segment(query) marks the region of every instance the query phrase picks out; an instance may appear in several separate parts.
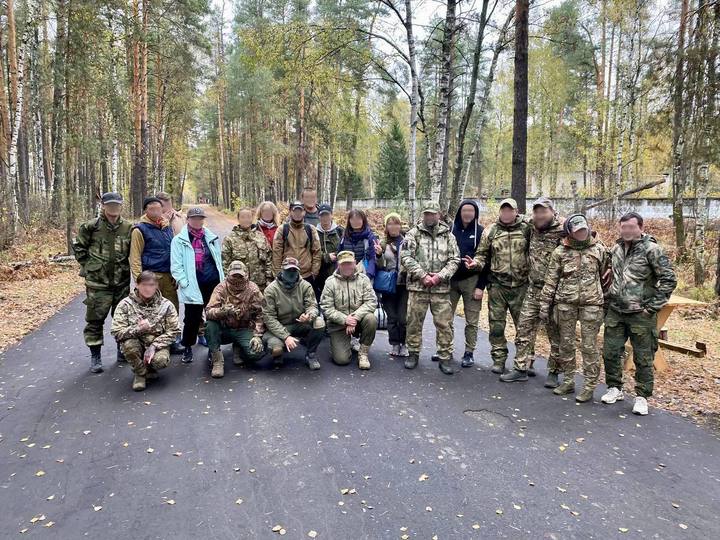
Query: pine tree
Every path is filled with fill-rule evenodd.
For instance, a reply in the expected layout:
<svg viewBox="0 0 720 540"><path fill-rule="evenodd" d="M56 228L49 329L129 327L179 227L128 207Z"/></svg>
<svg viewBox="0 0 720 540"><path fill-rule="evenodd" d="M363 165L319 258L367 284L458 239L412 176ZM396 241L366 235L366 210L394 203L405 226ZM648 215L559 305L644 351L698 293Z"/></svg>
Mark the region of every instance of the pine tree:
<svg viewBox="0 0 720 540"><path fill-rule="evenodd" d="M377 178L376 197L380 199L389 199L404 198L407 192L408 182L408 165L407 150L404 136L397 121L393 120L390 130L382 144L377 166Z"/></svg>

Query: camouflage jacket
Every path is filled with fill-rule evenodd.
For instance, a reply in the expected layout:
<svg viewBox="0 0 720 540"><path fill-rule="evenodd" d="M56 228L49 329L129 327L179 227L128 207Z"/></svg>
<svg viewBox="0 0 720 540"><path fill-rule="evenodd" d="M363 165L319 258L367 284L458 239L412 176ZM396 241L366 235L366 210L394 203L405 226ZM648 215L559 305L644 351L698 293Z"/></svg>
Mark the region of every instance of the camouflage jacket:
<svg viewBox="0 0 720 540"><path fill-rule="evenodd" d="M226 274L231 261L238 260L245 264L249 273L249 279L262 290L274 279L272 268L272 251L262 232L254 228L244 230L238 225L223 239L222 248L222 260L223 268Z"/></svg>
<svg viewBox="0 0 720 540"><path fill-rule="evenodd" d="M139 339L145 347L153 345L158 349L169 347L180 333L178 315L172 303L163 297L159 290L146 302L141 299L136 289L119 303L112 318L111 333L118 343L130 339ZM147 319L152 327L148 330L140 332L137 326L141 319Z"/></svg>
<svg viewBox="0 0 720 540"><path fill-rule="evenodd" d="M484 230L474 258L478 271L484 268L487 261L490 260L490 271L489 280L491 284L498 284L508 287L517 287L527 283L530 269L528 259L529 245L532 225L520 214L513 223L509 225L503 224L498 220Z"/></svg>
<svg viewBox="0 0 720 540"><path fill-rule="evenodd" d="M407 272L407 289L411 291L422 291L441 294L447 294L450 289L450 280L457 270L459 263L459 251L455 237L446 223L440 221L433 231L428 229L422 222L418 224L407 233L401 247L401 263ZM428 289L423 286L421 280L429 273L437 273L442 281L436 286Z"/></svg>
<svg viewBox="0 0 720 540"><path fill-rule="evenodd" d="M541 306L541 311L549 312L550 306L554 304L588 305L603 306L605 301L602 283L602 278L609 266L609 254L606 247L600 242L591 237L590 245L583 248L573 246L572 241L568 238L552 252L540 298Z"/></svg>
<svg viewBox="0 0 720 540"><path fill-rule="evenodd" d="M612 265L612 282L608 294L610 307L621 313L636 313L645 309L652 313L659 311L668 301L677 284L677 280L671 263L664 251L652 236L644 233L641 238L632 242L627 251L621 238L611 249Z"/></svg>
<svg viewBox="0 0 720 540"><path fill-rule="evenodd" d="M262 313L264 299L259 287L251 281L246 281L245 287L239 287L235 291L226 279L216 286L206 307L206 316L208 320L214 320L222 323L231 328L248 328L261 335L263 331L263 320ZM267 243L263 237L263 242Z"/></svg>
<svg viewBox="0 0 720 540"><path fill-rule="evenodd" d="M73 249L75 257L81 267L80 275L85 278L87 287L95 289L112 289L130 286L130 266L129 259L132 224L120 217L113 226L102 214L98 217L82 224L73 243Z"/></svg>
<svg viewBox="0 0 720 540"><path fill-rule="evenodd" d="M354 274L347 278L343 276L337 271L327 279L321 296L320 305L328 325L328 331L338 330L345 327L345 318L351 314L360 319L366 315L374 313L377 308L377 298L370 280L366 275L357 270Z"/></svg>
<svg viewBox="0 0 720 540"><path fill-rule="evenodd" d="M265 305L263 311L263 318L267 330L277 337L283 340L290 336L286 326L292 324L296 324L296 319L304 313L316 318L319 314L317 302L312 286L308 281L302 279L291 289L286 289L277 278L264 290Z"/></svg>
<svg viewBox="0 0 720 540"><path fill-rule="evenodd" d="M529 264L529 284L537 288L542 288L545 282L546 276L552 253L562 241L563 225L556 215L548 227L543 230L539 230L533 226L530 237L528 262Z"/></svg>

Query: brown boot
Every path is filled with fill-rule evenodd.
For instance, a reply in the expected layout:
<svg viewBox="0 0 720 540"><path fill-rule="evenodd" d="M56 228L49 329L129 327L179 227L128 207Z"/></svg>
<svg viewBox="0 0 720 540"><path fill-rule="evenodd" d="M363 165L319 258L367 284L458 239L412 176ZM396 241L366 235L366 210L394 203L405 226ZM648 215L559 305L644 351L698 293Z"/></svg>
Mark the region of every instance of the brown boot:
<svg viewBox="0 0 720 540"><path fill-rule="evenodd" d="M592 400L594 393L594 387L585 386L580 394L576 396L575 400L580 403L584 403Z"/></svg>
<svg viewBox="0 0 720 540"><path fill-rule="evenodd" d="M371 365L368 357L369 347L368 345L361 345L358 354L358 365L359 369L364 370L369 370L371 367Z"/></svg>
<svg viewBox="0 0 720 540"><path fill-rule="evenodd" d="M563 395L572 393L575 391L575 387L574 378L573 374L565 374L563 381L558 387L553 390L554 395Z"/></svg>
<svg viewBox="0 0 720 540"><path fill-rule="evenodd" d="M222 352L218 350L211 353L212 365L211 378L222 378L224 375L224 358Z"/></svg>
<svg viewBox="0 0 720 540"><path fill-rule="evenodd" d="M146 377L135 372L133 381L132 386L133 391L144 391L146 388Z"/></svg>
<svg viewBox="0 0 720 540"><path fill-rule="evenodd" d="M240 346L236 344L233 344L233 363L234 365L242 367L244 364L244 360L241 353L242 350Z"/></svg>

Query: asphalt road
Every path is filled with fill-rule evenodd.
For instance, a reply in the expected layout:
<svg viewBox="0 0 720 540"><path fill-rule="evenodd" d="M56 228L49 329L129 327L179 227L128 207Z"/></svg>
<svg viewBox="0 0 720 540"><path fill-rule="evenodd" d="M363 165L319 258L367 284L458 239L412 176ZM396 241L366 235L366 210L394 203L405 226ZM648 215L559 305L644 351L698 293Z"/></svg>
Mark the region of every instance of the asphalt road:
<svg viewBox="0 0 720 540"><path fill-rule="evenodd" d="M192 365L181 365L178 356L145 393L132 393L130 368L114 363L114 347L106 334L105 373L92 376L81 334L84 307L79 297L19 344L0 356L0 536L51 538L222 539L286 537L330 539L443 538L720 538L720 442L715 435L681 418L656 410L642 419L631 414L631 401L609 406L596 403L579 405L543 389L544 362L539 362L539 377L524 384L503 384L491 373L486 334L480 334L479 366L448 378L430 360L435 336L427 320L421 365L411 373L389 357L386 333L380 333L371 351L372 371L360 372L356 366L338 367L325 360L319 372L308 372L300 355L291 356L281 371L266 364L252 370L233 367L228 348L225 379L212 380L201 350ZM221 233L227 229L217 216L211 221ZM327 358L327 341L321 346L320 359ZM458 331L456 348L463 342Z"/></svg>

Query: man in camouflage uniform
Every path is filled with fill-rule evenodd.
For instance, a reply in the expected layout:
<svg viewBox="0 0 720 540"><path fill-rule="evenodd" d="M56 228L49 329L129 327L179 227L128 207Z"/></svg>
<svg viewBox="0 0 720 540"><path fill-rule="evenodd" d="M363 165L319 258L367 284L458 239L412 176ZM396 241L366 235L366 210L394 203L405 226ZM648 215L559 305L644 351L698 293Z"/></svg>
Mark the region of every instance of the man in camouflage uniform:
<svg viewBox="0 0 720 540"><path fill-rule="evenodd" d="M518 213L516 201L510 197L501 201L498 220L484 230L474 258L466 257L464 261L467 267L479 271L483 269L487 261L490 260L490 270L488 290L489 336L493 364L492 373L503 374L508 354L507 342L505 336L507 312L510 312L517 332L522 304L527 291L529 267L528 260L528 250L532 225Z"/></svg>
<svg viewBox="0 0 720 540"><path fill-rule="evenodd" d="M527 381L528 376L536 375L533 368L535 340L540 321L540 293L543 287L551 255L560 242L563 234L563 224L554 209L552 201L546 197L541 197L534 202L528 261L529 265L529 285L522 306L518 322L515 341L516 351L513 370L500 376L500 380L506 382ZM556 323L551 319L546 326L551 348L548 360L548 376L544 386L554 388L558 386L558 367L557 363L559 344L559 335Z"/></svg>
<svg viewBox="0 0 720 540"><path fill-rule="evenodd" d="M222 241L222 264L226 273L231 263L236 260L243 262L249 274L249 278L262 292L265 288L274 278L272 268L272 251L262 232L253 225L253 211L244 207L238 213L238 223Z"/></svg>
<svg viewBox="0 0 720 540"><path fill-rule="evenodd" d="M542 321L548 321L551 317L552 306L555 305L553 317L557 322L560 337L559 366L565 376L563 382L552 391L557 395L569 394L575 390L576 356L576 326L579 321L581 329L581 351L583 363L584 389L575 398L577 402L586 402L591 400L599 379L600 367L600 356L597 346L597 335L603 321L604 292L603 286L609 265L609 255L604 245L593 237L587 220L583 214L574 214L565 223L566 239L552 253L545 283L540 295L540 309L539 316Z"/></svg>
<svg viewBox="0 0 720 540"><path fill-rule="evenodd" d="M654 379L653 366L654 356L658 346L657 313L665 306L678 283L669 258L653 237L643 232L643 217L631 211L620 218L619 226L621 237L611 249L612 269L612 282L608 294L609 308L605 317L604 345L603 354L608 391L602 397L602 402L610 404L623 399L622 363L624 355L625 342L629 338L632 345L635 368L635 386L636 396L633 413L641 415L648 414L647 398L652 395Z"/></svg>
<svg viewBox="0 0 720 540"><path fill-rule="evenodd" d="M448 225L440 220L440 211L438 203L429 203L424 207L422 221L409 231L405 237L401 250L401 262L407 273L407 287L409 294L407 313L407 343L409 354L404 363L407 369L417 368L422 342L422 327L429 306L436 329L437 349L440 370L446 374L454 374L458 368L452 358L454 333L454 315L450 298L450 280L455 273L459 263L459 253L457 242Z"/></svg>
<svg viewBox="0 0 720 540"><path fill-rule="evenodd" d="M207 324L206 333L212 365L212 378L220 378L224 377L224 358L220 346L225 343L233 343L233 361L235 365L242 365L244 361L255 362L261 358L264 350L262 339L264 328L262 316L263 297L257 284L249 280L249 273L245 263L236 260L229 264L225 280L216 286L206 307ZM263 242L267 244L263 237Z"/></svg>
<svg viewBox="0 0 720 540"><path fill-rule="evenodd" d="M129 254L132 224L121 217L123 199L119 193L105 193L101 199L102 204L99 217L82 224L73 243L74 254L81 268L80 275L85 278L86 288L86 325L84 331L84 339L91 352L91 373L102 373L101 349L103 342L103 326L108 313L113 314L118 303L129 294L130 274ZM124 359L118 346L118 362Z"/></svg>
<svg viewBox="0 0 720 540"><path fill-rule="evenodd" d="M146 387L146 379L157 379L157 371L166 368L170 359L170 347L180 332L177 313L172 303L160 294L158 279L152 271L144 271L137 277L135 290L118 304L112 323L111 333L123 351L134 372L133 390L142 392Z"/></svg>

